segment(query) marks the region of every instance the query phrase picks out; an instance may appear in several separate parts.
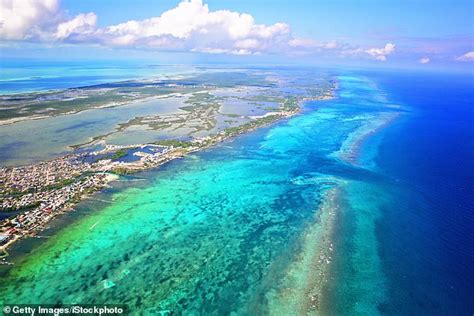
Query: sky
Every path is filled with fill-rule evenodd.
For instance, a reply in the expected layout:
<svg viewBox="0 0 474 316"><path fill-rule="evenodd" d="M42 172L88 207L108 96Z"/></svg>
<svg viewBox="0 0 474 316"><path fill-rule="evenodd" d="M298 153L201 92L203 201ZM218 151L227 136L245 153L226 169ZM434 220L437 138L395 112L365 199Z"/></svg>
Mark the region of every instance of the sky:
<svg viewBox="0 0 474 316"><path fill-rule="evenodd" d="M12 58L39 59L142 59L168 63L193 62L300 63L322 65L368 65L376 67L453 68L473 70L474 61L474 3L468 0L441 1L437 0L294 0L290 1L268 0L251 1L247 0L103 0L1 0L0 5L0 56L4 59Z"/></svg>

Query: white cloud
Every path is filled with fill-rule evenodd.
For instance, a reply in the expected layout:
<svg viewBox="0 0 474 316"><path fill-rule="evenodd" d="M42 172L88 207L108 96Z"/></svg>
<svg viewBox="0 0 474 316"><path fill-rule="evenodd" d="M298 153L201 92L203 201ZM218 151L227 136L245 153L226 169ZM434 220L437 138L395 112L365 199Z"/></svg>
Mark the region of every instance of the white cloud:
<svg viewBox="0 0 474 316"><path fill-rule="evenodd" d="M469 62L474 61L474 51L472 51L465 53L466 54L460 56L456 58L456 60L465 62Z"/></svg>
<svg viewBox="0 0 474 316"><path fill-rule="evenodd" d="M423 57L419 59L419 63L422 64L426 64L430 63L431 60L429 60L431 59L427 57Z"/></svg>
<svg viewBox="0 0 474 316"><path fill-rule="evenodd" d="M22 41L20 40L51 42L71 39L75 35L82 36L94 33L97 17L94 13L80 14L73 18L68 18L66 12L60 9L59 0L0 0L0 39Z"/></svg>
<svg viewBox="0 0 474 316"><path fill-rule="evenodd" d="M89 13L85 14L79 14L74 18L65 22L58 24L55 34L55 38L62 40L69 38L75 35L84 35L93 34L96 28L97 16L93 13Z"/></svg>
<svg viewBox="0 0 474 316"><path fill-rule="evenodd" d="M268 53L288 53L292 55L305 54L335 57L365 57L369 56L377 60L385 61L395 48L395 44L389 43L381 48L364 48L333 40L324 42L305 38L296 38L292 36L290 27L287 23L258 24L251 15L227 10L210 11L207 5L201 0L184 0L175 7L158 16L142 20L133 20L100 28L96 25L98 17L95 13L82 13L72 18L59 6L59 0L0 0L0 39L8 41L24 41L54 43L97 44L105 46L141 48L161 50L201 52L205 53L246 55Z"/></svg>
<svg viewBox="0 0 474 316"><path fill-rule="evenodd" d="M380 61L385 61L387 60L387 56L391 54L395 51L395 45L391 43L387 43L383 48L372 48L365 50L365 52L376 59Z"/></svg>
<svg viewBox="0 0 474 316"><path fill-rule="evenodd" d="M98 30L95 35L96 40L109 45L126 46L135 46L168 49L182 49L200 52L212 52L240 54L249 54L272 50L278 48L290 38L290 27L284 23L276 23L272 25L256 24L252 15L225 10L210 11L207 5L200 0L184 0L177 7L164 12L161 16L139 21L130 21Z"/></svg>
<svg viewBox="0 0 474 316"><path fill-rule="evenodd" d="M67 18L66 12L60 9L58 0L0 0L1 22L0 40L22 40L51 42L94 43L110 46L122 46L148 48L167 50L180 50L202 52L213 52L237 54L254 54L265 52L277 51L287 44L291 34L289 25L284 23L277 23L270 25L257 24L251 15L226 10L210 11L207 5L200 0L184 0L176 7L165 12L160 16L138 21L132 20L123 23L102 28L96 27L97 17L94 13L80 14L72 18Z"/></svg>
<svg viewBox="0 0 474 316"><path fill-rule="evenodd" d="M375 47L370 48L366 48L354 46L348 44L340 45L338 50L340 57L366 58L371 58L380 61L386 61L388 56L392 54L395 50L396 46L392 43L386 43L384 47L379 48Z"/></svg>
<svg viewBox="0 0 474 316"><path fill-rule="evenodd" d="M8 40L25 40L41 36L45 31L47 29L57 21L59 7L58 0L45 0L41 1L35 0L0 0L0 38Z"/></svg>

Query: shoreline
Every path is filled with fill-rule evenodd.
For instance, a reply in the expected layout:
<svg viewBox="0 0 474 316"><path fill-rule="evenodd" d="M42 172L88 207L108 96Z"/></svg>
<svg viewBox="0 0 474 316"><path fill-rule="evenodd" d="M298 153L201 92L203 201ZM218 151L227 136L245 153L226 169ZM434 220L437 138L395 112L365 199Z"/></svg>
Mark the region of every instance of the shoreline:
<svg viewBox="0 0 474 316"><path fill-rule="evenodd" d="M333 257L337 224L340 219L342 208L341 197L348 182L342 179L334 178L335 186L322 192L321 201L300 237L301 248L296 254L282 280L282 285L274 288L265 295L269 302L268 307L269 311L281 313L288 310L288 314L305 314L310 315L323 313L328 304L335 303L326 301L324 292L331 277L332 270L334 266ZM367 139L385 128L398 118L401 113L395 112L382 112L361 126L356 128L353 132L348 134L338 150L331 154L333 158L338 159L344 163L359 167L364 167L360 161L361 149ZM180 158L190 153L204 150L230 139L257 129L271 125L283 119L289 118L300 113L304 107L298 106L294 111L288 112L263 124L232 132L228 134L224 133L216 135L197 148L181 148L181 154L160 163L153 167L139 168L133 172L157 168L163 164L176 158ZM327 98L323 97L315 100L324 100Z"/></svg>
<svg viewBox="0 0 474 316"><path fill-rule="evenodd" d="M249 122L234 128L227 129L217 134L196 140L191 143L195 146L172 148L157 159L145 162L131 163L127 166L114 168L100 171L104 174L119 176L121 174L129 174L152 169L158 168L162 165L177 158L181 158L191 153L201 151L207 149L225 141L253 131L257 129L267 127L284 119L287 119L298 114L302 111L304 103L314 101L322 101L334 98L334 90L328 91L330 92L314 98L303 98L298 101L297 107L287 110L260 116ZM44 230L46 225L57 216L71 211L75 205L108 186L110 182L116 180L109 176L102 178L102 183L93 187L91 192L85 192L74 198L74 200L65 202L63 206L53 212L49 212L47 216L41 218L41 222L32 228L9 235L9 240L0 246L0 259L5 260L9 255L7 249L21 239L30 237ZM130 149L142 146L149 146L154 144L138 144L129 146L119 146L117 147ZM12 218L16 218L25 213L20 213ZM11 220L11 218L6 218L4 222ZM112 148L116 149L113 145ZM66 157L72 154L64 156Z"/></svg>
<svg viewBox="0 0 474 316"><path fill-rule="evenodd" d="M15 234L8 242L0 246L0 265L11 264L4 260L10 256L8 249L16 243L26 238L30 237L35 237L38 233L43 231L48 228L46 225L54 220L58 217L73 211L75 206L79 203L84 201L90 198L95 194L100 192L105 188L110 186L110 182L116 181L120 178L118 175L110 173L106 173L104 180L105 180L100 188L94 188L94 191L90 192L83 193L79 199L74 201L66 202L61 209L55 212L51 212L48 217L43 218L43 221L36 226L31 230L19 234Z"/></svg>

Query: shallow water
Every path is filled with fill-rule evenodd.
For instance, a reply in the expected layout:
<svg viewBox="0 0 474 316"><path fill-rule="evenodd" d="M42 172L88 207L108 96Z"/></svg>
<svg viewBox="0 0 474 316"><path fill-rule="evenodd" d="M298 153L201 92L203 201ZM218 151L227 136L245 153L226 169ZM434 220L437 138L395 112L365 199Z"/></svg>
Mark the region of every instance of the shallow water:
<svg viewBox="0 0 474 316"><path fill-rule="evenodd" d="M138 101L117 107L86 110L72 115L64 115L35 120L25 121L7 125L0 125L0 163L7 166L28 164L58 156L71 150L71 146L88 142L95 136L104 135L114 131L120 123L124 123L138 116L156 115L180 112L179 107L183 106L185 99L172 97ZM115 142L121 144L134 144L137 139L137 135L129 135ZM158 136L153 133L141 132L146 135L148 140L156 140Z"/></svg>
<svg viewBox="0 0 474 316"><path fill-rule="evenodd" d="M278 314L286 309L332 315L425 314L466 313L472 308L469 298L472 288L472 252L467 246L472 239L472 201L469 197L468 184L473 178L470 169L457 176L452 165L446 165L445 149L456 150L465 158L472 154L471 143L460 143L451 139L453 134L461 139L470 133L468 113L472 113L472 95L455 95L463 105L447 117L442 115L447 103L439 101L434 112L423 104L437 99L438 90L432 91L417 87L426 93L421 101L401 92L413 88L412 79L389 74L339 76L339 97L330 101L308 103L301 115L224 143L206 151L169 163L158 170L142 173L97 196L102 202L91 200L80 205L80 215L26 255L17 255L12 269L4 268L0 288L1 301L20 303L127 303L134 312L170 310L179 314ZM330 238L334 249L321 286L311 283L320 271L320 265L314 265L315 248L326 246L327 242L318 236ZM402 113L392 124L370 135L365 127L394 111ZM339 159L353 142L359 142L362 147L352 165ZM435 129L443 136L444 144L433 144L432 134ZM330 229L323 218L326 211L335 213ZM338 190L337 199L328 204L327 194ZM319 291L317 308L313 306L312 295ZM21 242L12 252L21 253Z"/></svg>
<svg viewBox="0 0 474 316"><path fill-rule="evenodd" d="M63 89L72 88L126 80L147 78L151 77L162 78L190 73L197 70L191 66L175 65L140 65L132 63L100 62L87 61L85 62L74 62L35 60L28 61L23 59L19 60L2 58L0 65L2 69L0 76L0 94L6 94Z"/></svg>
<svg viewBox="0 0 474 316"><path fill-rule="evenodd" d="M375 109L384 110L384 103L374 104L366 94L371 93L375 97L381 92L365 86L367 81L352 77L341 77L341 91L354 90L351 97L359 90L364 92L363 103L342 98L334 101L310 103L302 114L287 121L242 137L186 159L170 163L158 171L146 174L150 184L141 188L130 188L104 197L113 200L111 204L76 221L55 235L15 266L7 278L9 285L3 289L5 300L58 303L95 301L100 302L124 302L137 309L157 308L177 311L191 311L228 313L232 311L247 313L253 310L266 311L268 303L264 294L271 290L279 291L279 282L300 248L300 235L313 220L325 191L343 179L366 177L363 171L349 166L334 157L349 133L380 114ZM367 115L359 116L363 108Z"/></svg>

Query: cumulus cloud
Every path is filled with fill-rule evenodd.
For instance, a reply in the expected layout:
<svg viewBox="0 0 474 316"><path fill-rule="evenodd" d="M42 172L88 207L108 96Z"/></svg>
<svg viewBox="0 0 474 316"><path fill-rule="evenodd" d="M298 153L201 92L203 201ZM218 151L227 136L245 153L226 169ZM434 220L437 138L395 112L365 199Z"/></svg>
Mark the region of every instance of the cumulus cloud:
<svg viewBox="0 0 474 316"><path fill-rule="evenodd" d="M281 22L268 25L257 23L252 15L226 10L210 11L207 5L201 0L184 0L175 7L158 16L142 20L131 20L123 23L101 27L97 26L98 16L94 13L81 13L71 18L60 6L58 0L0 0L0 39L10 41L25 41L54 43L95 44L106 46L143 48L160 50L185 51L220 54L224 53L242 55L269 53L292 53L317 54L346 57L346 56L369 57L383 61L394 51L396 45L389 43L381 48L363 48L332 40L323 42L312 39L296 38L292 36L290 26Z"/></svg>
<svg viewBox="0 0 474 316"><path fill-rule="evenodd" d="M456 58L456 60L464 62L470 62L474 61L474 51L470 51Z"/></svg>
<svg viewBox="0 0 474 316"><path fill-rule="evenodd" d="M59 8L58 0L2 0L0 6L1 16L1 40L27 40L96 43L111 46L126 46L176 50L180 49L199 52L210 52L242 54L251 54L276 50L287 44L290 37L290 26L285 23L276 23L271 25L257 24L251 15L226 10L210 11L207 5L200 0L184 0L176 7L165 12L160 16L138 21L132 20L123 23L102 28L96 27L97 17L94 13L80 14L72 18L68 18L64 11Z"/></svg>
<svg viewBox="0 0 474 316"><path fill-rule="evenodd" d="M85 14L79 14L74 18L65 22L58 24L56 31L54 35L56 39L63 40L69 38L74 35L89 35L94 33L96 28L97 16L93 13L89 13Z"/></svg>
<svg viewBox="0 0 474 316"><path fill-rule="evenodd" d="M380 61L385 61L387 60L387 56L391 54L395 51L395 45L391 43L387 43L383 48L372 48L365 50L365 52L376 59Z"/></svg>
<svg viewBox="0 0 474 316"><path fill-rule="evenodd" d="M32 0L2 0L0 3L0 38L7 40L25 40L40 36L56 23L58 19L58 15L59 5L57 0L46 0L42 1Z"/></svg>
<svg viewBox="0 0 474 316"><path fill-rule="evenodd" d="M165 49L184 49L199 52L249 54L273 50L283 45L290 38L290 26L284 23L276 23L272 25L257 24L251 15L226 10L210 11L207 5L200 0L187 0L182 2L175 8L164 12L161 16L139 21L132 20L121 24L110 26L95 33L97 41L111 45L126 46L140 46Z"/></svg>
<svg viewBox="0 0 474 316"><path fill-rule="evenodd" d="M74 35L83 36L93 34L96 30L96 26L97 17L94 13L80 14L70 19L65 11L61 9L58 0L2 0L0 3L0 39L4 40L23 41L35 41L50 42L68 40Z"/></svg>
<svg viewBox="0 0 474 316"><path fill-rule="evenodd" d="M395 51L395 45L391 43L387 43L383 48L364 48L333 40L324 42L317 41L312 39L302 38L292 38L288 43L289 47L297 50L300 52L313 53L315 52L333 56L337 56L345 58L349 57L356 58L365 58L370 57L382 61L386 61L388 56Z"/></svg>
<svg viewBox="0 0 474 316"><path fill-rule="evenodd" d="M427 57L423 57L419 59L419 63L422 64L426 64L430 63L431 60L429 60L431 59Z"/></svg>
<svg viewBox="0 0 474 316"><path fill-rule="evenodd" d="M341 57L371 58L380 61L386 61L388 56L392 54L395 50L395 45L392 43L387 43L382 47L378 48L378 47L367 48L359 47L347 44L339 46L338 52Z"/></svg>

